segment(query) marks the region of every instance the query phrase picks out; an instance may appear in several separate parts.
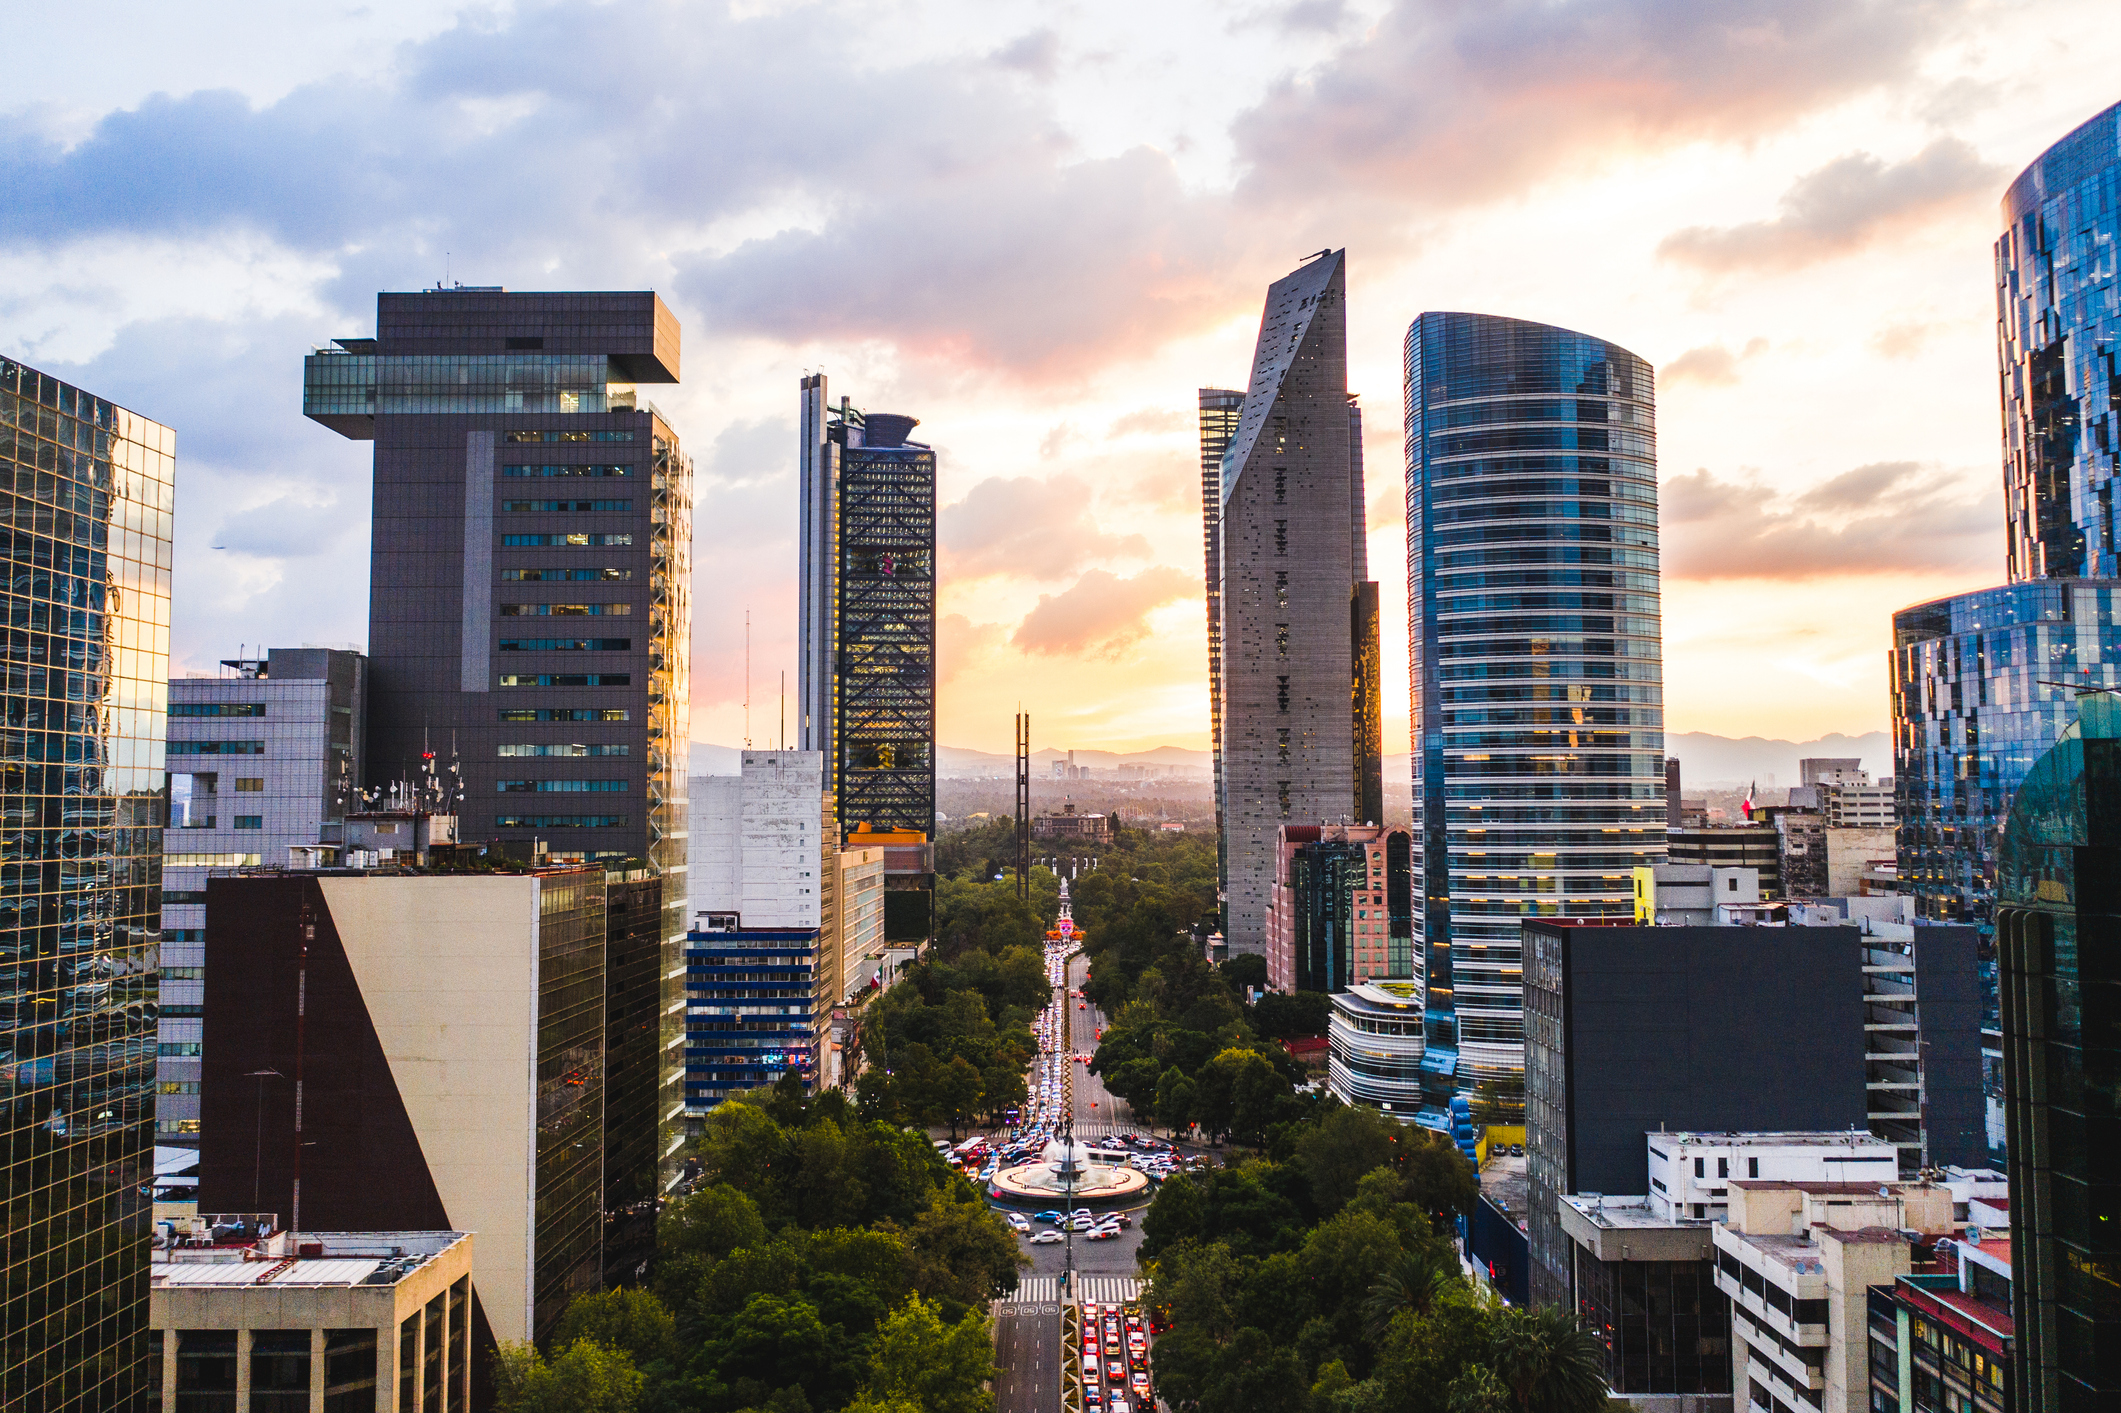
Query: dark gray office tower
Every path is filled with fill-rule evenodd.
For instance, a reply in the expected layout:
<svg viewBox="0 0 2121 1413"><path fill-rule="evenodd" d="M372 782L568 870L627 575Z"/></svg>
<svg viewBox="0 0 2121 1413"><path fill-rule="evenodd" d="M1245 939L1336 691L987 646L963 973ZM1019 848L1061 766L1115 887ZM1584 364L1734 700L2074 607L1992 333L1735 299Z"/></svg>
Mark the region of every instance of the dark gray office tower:
<svg viewBox="0 0 2121 1413"><path fill-rule="evenodd" d="M1545 325L1479 314L1429 312L1412 321L1405 340L1407 542L1412 680L1415 893L1428 982L1426 1061L1439 1081L1465 1091L1523 1070L1519 925L1530 916L1631 916L1631 870L1664 858L1666 822L1653 375L1649 364L1611 342Z"/></svg>
<svg viewBox="0 0 2121 1413"><path fill-rule="evenodd" d="M1643 1190L1645 1134L1659 1130L1715 1132L1819 1132L1865 1128L1867 1108L1864 954L1855 927L1780 928L1766 947L1761 930L1741 927L1626 927L1535 921L1523 925L1529 1262L1534 1303L1571 1303L1569 1240L1560 1227L1558 1198L1571 1193L1629 1193Z"/></svg>
<svg viewBox="0 0 2121 1413"><path fill-rule="evenodd" d="M348 438L374 441L367 784L419 780L430 766L462 760L461 838L469 845L493 843L524 859L644 869L661 880L665 976L678 967L685 930L692 467L667 419L638 386L678 381L680 326L653 292L519 293L464 287L378 295L376 336L338 339L305 360L304 413ZM681 1072L682 1031L673 1018L661 1028L668 1076ZM683 1102L672 1080L660 1109L671 1114Z"/></svg>
<svg viewBox="0 0 2121 1413"><path fill-rule="evenodd" d="M0 473L7 481L5 704L7 731L0 753L0 815L5 821L6 870L0 874L0 1002L7 1030L0 1065L4 1083L5 1290L0 1292L0 1405L12 1410L138 1409L148 1344L148 1248L153 1146L159 917L165 792L164 741L174 487L172 430L11 360L0 359Z"/></svg>
<svg viewBox="0 0 2121 1413"><path fill-rule="evenodd" d="M1200 455L1211 738L1211 764L1215 796L1219 887L1228 887L1224 804L1222 689L1222 614L1221 610L1222 458L1236 435L1245 393L1236 390L1205 388L1197 390Z"/></svg>
<svg viewBox="0 0 2121 1413"><path fill-rule="evenodd" d="M800 408L799 747L825 754L825 790L835 797L842 836L864 823L873 831L914 831L932 840L935 827L935 452L927 445L907 440L918 419L830 404L824 374L802 379Z"/></svg>
<svg viewBox="0 0 2121 1413"><path fill-rule="evenodd" d="M2011 1371L2017 1410L2105 1409L2121 1404L2121 1368L2114 1356L2121 1320L2111 1273L2121 1266L2121 1231L2116 1231L2114 1180L2107 1160L2121 1140L2111 1079L2121 1061L2121 990L2116 984L2117 943L2121 943L2121 696L2096 692L2078 698L2079 717L2023 777L1998 848L1996 942L2001 971L2003 1068L2009 1157L2012 1300L2019 1349Z"/></svg>
<svg viewBox="0 0 2121 1413"><path fill-rule="evenodd" d="M1359 423L1346 387L1345 251L1329 251L1269 287L1249 386L1233 437L1222 459L1220 483L1221 777L1226 885L1226 933L1232 953L1265 951L1267 906L1275 881L1278 832L1284 823L1362 823L1372 776L1382 813L1376 671L1376 588L1365 583Z"/></svg>

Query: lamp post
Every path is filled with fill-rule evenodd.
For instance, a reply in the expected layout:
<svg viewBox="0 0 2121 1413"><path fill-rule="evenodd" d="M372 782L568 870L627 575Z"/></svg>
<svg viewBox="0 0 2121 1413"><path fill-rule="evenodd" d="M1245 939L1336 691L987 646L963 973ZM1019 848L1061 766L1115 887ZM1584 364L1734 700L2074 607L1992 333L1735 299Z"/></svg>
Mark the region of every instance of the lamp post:
<svg viewBox="0 0 2121 1413"><path fill-rule="evenodd" d="M261 1200L262 1156L262 1111L263 1093L266 1079L274 1077L284 1078L277 1069L266 1068L248 1073L246 1077L252 1077L258 1080L256 1100L256 1142L254 1156L254 1184L252 1210L253 1214L257 1213Z"/></svg>

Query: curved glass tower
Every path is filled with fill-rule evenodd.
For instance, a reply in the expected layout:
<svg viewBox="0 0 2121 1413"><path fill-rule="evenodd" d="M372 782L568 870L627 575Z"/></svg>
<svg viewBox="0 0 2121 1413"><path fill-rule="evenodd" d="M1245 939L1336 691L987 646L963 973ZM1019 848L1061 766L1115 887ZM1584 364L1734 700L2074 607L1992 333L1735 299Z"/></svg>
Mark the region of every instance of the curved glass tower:
<svg viewBox="0 0 2121 1413"><path fill-rule="evenodd" d="M1411 323L1405 341L1406 472L1413 708L1414 893L1427 970L1425 1108L1434 1112L1450 1092L1523 1075L1520 924L1528 916L1630 916L1632 869L1665 856L1664 769L1653 371L1645 360L1601 339L1535 323L1478 314L1427 312Z"/></svg>

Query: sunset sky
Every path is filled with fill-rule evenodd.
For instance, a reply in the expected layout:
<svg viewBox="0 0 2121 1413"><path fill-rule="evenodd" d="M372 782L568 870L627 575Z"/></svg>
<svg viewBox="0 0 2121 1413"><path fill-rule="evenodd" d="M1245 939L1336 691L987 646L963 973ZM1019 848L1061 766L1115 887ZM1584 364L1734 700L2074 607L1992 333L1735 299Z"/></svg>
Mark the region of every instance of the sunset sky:
<svg viewBox="0 0 2121 1413"><path fill-rule="evenodd" d="M942 741L1006 751L1018 702L1033 710L1040 749L1207 744L1195 388L1243 385L1265 285L1321 246L1348 248L1351 384L1365 403L1372 570L1385 591L1387 749L1407 748L1400 339L1422 309L1473 310L1553 323L1612 339L1658 367L1668 729L1799 738L1883 728L1891 610L2003 579L1991 247L2004 185L2048 144L2121 96L2121 33L2111 0L1300 0L1296 3L590 3L156 6L79 1L14 15L0 130L0 349L176 427L179 471L174 670L203 669L245 645L366 642L368 451L300 417L301 358L314 343L373 331L374 293L456 280L521 289L656 288L684 323L683 386L649 390L697 458L693 737L741 740L745 609L752 613L753 739L771 739L779 672L794 669L796 381L819 368L861 408L915 414L941 459Z"/></svg>

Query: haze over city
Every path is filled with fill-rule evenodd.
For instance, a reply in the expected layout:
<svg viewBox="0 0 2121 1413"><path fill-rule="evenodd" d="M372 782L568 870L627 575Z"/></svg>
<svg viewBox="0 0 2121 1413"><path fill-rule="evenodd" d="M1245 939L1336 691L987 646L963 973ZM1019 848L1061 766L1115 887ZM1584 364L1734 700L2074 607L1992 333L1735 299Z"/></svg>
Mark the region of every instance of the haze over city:
<svg viewBox="0 0 2121 1413"><path fill-rule="evenodd" d="M371 324L374 292L453 281L544 289L658 289L685 327L687 378L660 401L699 460L692 736L728 746L744 736L744 609L751 610L752 737L771 740L779 671L794 668L795 381L822 368L870 409L913 414L940 457L941 741L1005 751L1017 702L1036 702L1039 747L1205 747L1207 724L1194 389L1244 385L1263 286L1319 247L1347 248L1350 380L1366 407L1371 566L1383 589L1385 743L1405 750L1407 708L1399 340L1422 309L1476 309L1597 332L1657 365L1668 731L1802 738L1882 729L1890 610L2003 579L1991 241L2009 176L2110 98L2118 38L2107 5L1920 0L1751 6L1619 0L1574 7L1307 2L1250 6L371 4L288 30L255 5L189 15L114 4L51 8L10 22L22 47L54 58L12 74L0 168L11 254L0 287L17 354L82 385L116 389L181 430L173 671L204 670L245 642L365 642L368 450L302 424L299 352Z"/></svg>

